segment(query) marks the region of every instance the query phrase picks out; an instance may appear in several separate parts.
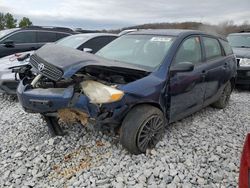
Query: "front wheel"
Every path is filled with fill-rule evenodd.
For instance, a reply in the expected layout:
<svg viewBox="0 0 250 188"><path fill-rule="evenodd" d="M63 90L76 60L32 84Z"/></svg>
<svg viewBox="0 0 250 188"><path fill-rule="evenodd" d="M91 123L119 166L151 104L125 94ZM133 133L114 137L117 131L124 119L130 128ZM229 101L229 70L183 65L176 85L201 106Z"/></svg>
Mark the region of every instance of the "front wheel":
<svg viewBox="0 0 250 188"><path fill-rule="evenodd" d="M135 154L145 153L147 149L150 149L154 147L162 137L164 135L165 125L166 121L162 111L155 107L148 105L140 105L133 108L126 116L123 121L121 128L120 142L128 151Z"/></svg>
<svg viewBox="0 0 250 188"><path fill-rule="evenodd" d="M211 105L211 106L215 108L222 109L226 107L229 102L230 96L232 91L232 87L230 82L227 82L223 91L220 97L216 102Z"/></svg>

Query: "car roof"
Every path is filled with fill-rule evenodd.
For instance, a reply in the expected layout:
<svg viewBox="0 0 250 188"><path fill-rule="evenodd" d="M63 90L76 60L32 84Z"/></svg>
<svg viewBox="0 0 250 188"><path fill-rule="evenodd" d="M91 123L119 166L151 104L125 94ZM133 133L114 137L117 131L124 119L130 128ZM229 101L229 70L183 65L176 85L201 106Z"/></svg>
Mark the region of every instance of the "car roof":
<svg viewBox="0 0 250 188"><path fill-rule="evenodd" d="M75 31L70 28L64 27L47 26L26 26L28 27L20 28L18 29L23 30L38 30L36 31L42 30L49 31L60 32L71 33L75 33Z"/></svg>
<svg viewBox="0 0 250 188"><path fill-rule="evenodd" d="M179 29L149 29L145 30L141 30L128 33L128 35L138 34L153 35L160 35L173 36L177 36L175 37L182 35L199 34L209 35L212 36L226 40L226 38L222 36L205 32L198 30Z"/></svg>
<svg viewBox="0 0 250 188"><path fill-rule="evenodd" d="M184 33L202 33L201 31L195 30L178 29L147 29L145 30L140 30L129 33L132 34L144 34L159 35L163 35L178 36Z"/></svg>

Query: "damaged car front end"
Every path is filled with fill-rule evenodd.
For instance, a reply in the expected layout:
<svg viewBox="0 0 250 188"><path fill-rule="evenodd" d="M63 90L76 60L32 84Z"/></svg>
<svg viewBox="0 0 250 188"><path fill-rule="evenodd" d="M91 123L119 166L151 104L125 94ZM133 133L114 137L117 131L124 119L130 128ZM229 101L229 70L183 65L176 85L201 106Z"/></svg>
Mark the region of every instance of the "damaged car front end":
<svg viewBox="0 0 250 188"><path fill-rule="evenodd" d="M75 58L67 59L56 54L45 55L49 60L53 55L53 62L59 62L65 61L71 65L71 70L66 69L63 74L63 65L59 68L38 57L51 50L51 48L55 49L53 45L48 45L47 47L40 50L30 58L31 65L37 69L37 73L33 74L33 77L27 77L21 81L17 91L22 106L29 112L40 113L45 115L49 115L62 110L69 109L75 112L78 111L86 113L86 116L99 120L103 124L119 124L123 113L130 108L128 107L138 101L138 98L143 97L143 100L147 100L143 94L143 96L135 92L135 90L124 86L127 84L149 75L149 72L140 68L135 69L135 67L121 64L117 65L117 62L106 61L91 54L84 54L82 66L77 58L82 57L82 52L78 53L77 51L73 50L69 52L69 49L61 48L56 47L61 54L63 50L67 50L67 53L74 53ZM74 67L74 62L76 62L76 67ZM151 97L148 102L152 101Z"/></svg>
<svg viewBox="0 0 250 188"><path fill-rule="evenodd" d="M58 124L59 119L66 122L77 121L84 125L89 121L98 129L108 129L118 132L125 117L131 109L140 104L146 105L149 104L158 108L164 111L165 104L163 94L166 83L165 74L159 74L159 69L156 71L155 67L128 63L119 61L115 59L111 60L104 57L98 52L97 55L90 54L52 44L48 44L37 51L30 58L30 63L36 71L32 71L32 76L26 76L20 83L17 90L18 100L26 111L32 113L39 113L43 115L47 123L52 134L62 136L63 132ZM162 118L158 118L151 120L160 125L156 131L162 131L163 133L165 118L162 114ZM173 42L171 37L166 37L165 41L171 43L166 46L166 50L162 54L161 60L157 66L162 62L170 45ZM137 153L145 152L148 146L144 146L144 149L136 150L130 152ZM151 42L153 37L147 35L147 41ZM158 138L150 145L154 146L160 138ZM161 43L160 38L156 42Z"/></svg>

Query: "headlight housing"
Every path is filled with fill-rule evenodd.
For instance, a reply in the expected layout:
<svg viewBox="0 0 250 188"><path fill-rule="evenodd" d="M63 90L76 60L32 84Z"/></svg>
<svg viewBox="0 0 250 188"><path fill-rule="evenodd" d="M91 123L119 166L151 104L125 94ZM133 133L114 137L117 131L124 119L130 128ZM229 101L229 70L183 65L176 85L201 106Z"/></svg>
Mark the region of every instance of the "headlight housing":
<svg viewBox="0 0 250 188"><path fill-rule="evenodd" d="M239 63L240 67L250 67L250 59L246 58L241 58L243 59L240 59Z"/></svg>
<svg viewBox="0 0 250 188"><path fill-rule="evenodd" d="M81 86L85 95L89 98L91 103L99 104L108 103L109 103L121 100L121 99L124 95L124 92L115 88L102 84L102 83L90 80L86 81L81 82Z"/></svg>

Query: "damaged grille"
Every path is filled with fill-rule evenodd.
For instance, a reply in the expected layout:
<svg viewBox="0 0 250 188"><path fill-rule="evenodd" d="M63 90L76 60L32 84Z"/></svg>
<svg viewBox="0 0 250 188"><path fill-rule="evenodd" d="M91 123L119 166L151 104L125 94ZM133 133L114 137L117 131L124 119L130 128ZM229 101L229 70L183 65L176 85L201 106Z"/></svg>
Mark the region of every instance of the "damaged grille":
<svg viewBox="0 0 250 188"><path fill-rule="evenodd" d="M50 64L35 54L30 57L30 62L33 67L38 70L38 72L52 80L57 81L62 77L63 73L61 70Z"/></svg>

